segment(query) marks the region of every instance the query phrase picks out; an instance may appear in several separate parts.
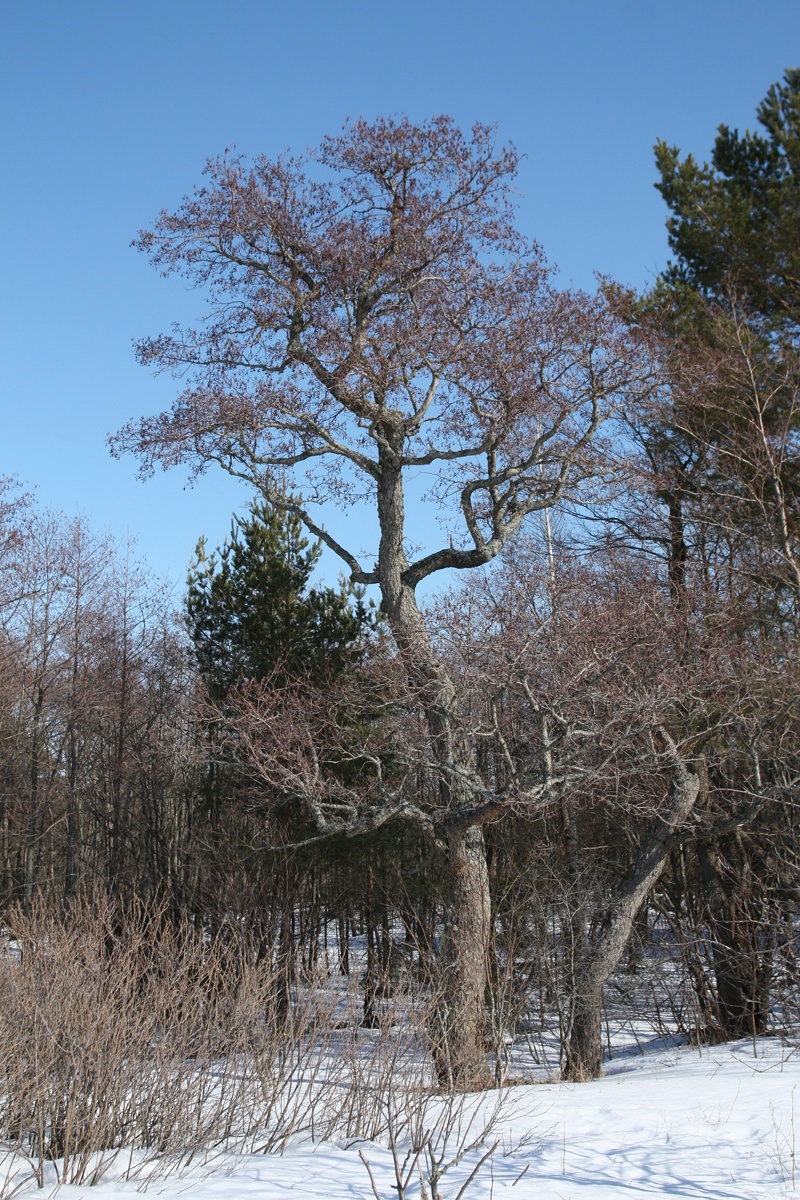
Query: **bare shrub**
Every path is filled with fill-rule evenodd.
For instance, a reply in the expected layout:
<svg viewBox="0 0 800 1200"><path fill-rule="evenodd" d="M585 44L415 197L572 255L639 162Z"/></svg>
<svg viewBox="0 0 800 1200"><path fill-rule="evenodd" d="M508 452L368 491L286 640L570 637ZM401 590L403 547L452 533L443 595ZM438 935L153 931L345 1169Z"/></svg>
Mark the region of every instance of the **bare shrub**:
<svg viewBox="0 0 800 1200"><path fill-rule="evenodd" d="M355 979L344 997L324 972L296 977L288 1006L278 1003L277 966L263 959L236 923L213 938L188 922L172 926L161 913L143 909L123 919L111 905L100 903L84 910L52 911L43 905L9 914L7 947L0 963L0 1138L8 1151L4 1165L7 1193L22 1167L43 1187L48 1163L62 1183L91 1184L100 1180L123 1146L130 1155L127 1174L151 1179L185 1167L195 1156L232 1150L280 1154L294 1136L359 1140L391 1135L391 1091L400 1084L418 1092L431 1081L426 1028L432 996L394 991L386 981L375 1029L360 1029L361 999Z"/></svg>
<svg viewBox="0 0 800 1200"><path fill-rule="evenodd" d="M485 1145L500 1105L486 1121L484 1100L436 1091L430 1048L431 1013L442 1000L431 980L398 989L388 977L380 986L373 1028L361 1028L362 1005L356 978L344 994L325 973L295 978L288 1007L277 1002L276 965L263 961L238 925L213 938L189 923L172 926L161 913L143 909L123 918L112 906L100 902L84 910L52 911L43 906L9 914L5 950L0 961L0 1140L5 1149L0 1194L5 1198L32 1176L41 1188L54 1169L59 1182L90 1185L99 1181L125 1148L128 1175L146 1182L186 1167L195 1157L232 1151L282 1153L296 1135L349 1141L380 1140L389 1146L400 1174L412 1163L436 1196L440 1177Z"/></svg>
<svg viewBox="0 0 800 1200"><path fill-rule="evenodd" d="M492 1159L500 1143L499 1137L493 1137L507 1093L501 1090L479 1096L458 1091L442 1094L430 1088L401 1086L387 1090L384 1097L386 1133L394 1177L390 1191L397 1194L399 1200L407 1200L411 1187L418 1184L421 1200L444 1200L440 1187L445 1176L462 1166L457 1178L453 1178L451 1194L455 1200L461 1200L486 1163ZM384 1200L368 1157L360 1150L360 1156L368 1174L375 1200Z"/></svg>
<svg viewBox="0 0 800 1200"><path fill-rule="evenodd" d="M234 961L223 940L211 941L187 924L176 929L148 911L122 922L111 907L101 905L83 913L55 914L42 907L9 915L9 943L0 974L0 1137L11 1153L5 1174L10 1178L22 1158L43 1187L46 1162L54 1163L60 1182L95 1184L122 1148L147 1152L137 1160L137 1170L161 1173L186 1164L196 1154L237 1147L268 1152L282 1149L294 1132L327 1130L332 1124L329 1096L333 1073L326 1049L331 1037L331 1001L323 987L307 986L286 1018L274 1011L275 982L270 965L257 964L244 945Z"/></svg>
<svg viewBox="0 0 800 1200"><path fill-rule="evenodd" d="M218 1137L222 1115L232 1104L231 1088L241 1085L228 1073L214 1070L214 1062L237 1049L237 1032L224 1018L229 992L214 953L199 940L159 929L151 914L143 914L121 928L111 907L102 906L79 916L75 911L61 917L39 906L28 915L18 911L9 915L10 948L0 973L0 1056L4 1065L0 1098L0 1137L30 1161L40 1187L43 1183L45 1162L54 1162L61 1182L93 1184L99 1180L122 1146L148 1149L162 1156L207 1145Z"/></svg>

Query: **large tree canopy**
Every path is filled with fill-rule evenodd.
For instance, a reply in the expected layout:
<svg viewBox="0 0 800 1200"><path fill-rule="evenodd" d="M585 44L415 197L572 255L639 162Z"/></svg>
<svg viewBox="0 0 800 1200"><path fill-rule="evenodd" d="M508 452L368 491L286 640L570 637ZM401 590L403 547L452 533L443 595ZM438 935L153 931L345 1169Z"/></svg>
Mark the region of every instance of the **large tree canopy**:
<svg viewBox="0 0 800 1200"><path fill-rule="evenodd" d="M258 159L251 165L229 156L207 164L207 183L137 242L163 272L179 272L206 289L211 309L203 326L145 340L138 347L142 363L191 375L172 412L128 424L114 441L115 449L139 454L144 470L187 462L196 471L214 462L254 483L274 502L282 503L278 473L301 467L307 498L348 504L365 494L385 496L389 475L435 471L435 491L463 517L438 549L402 566L405 581L413 586L440 567L466 568L491 560L529 511L546 506L596 472L595 433L631 380L630 346L606 298L556 291L540 249L514 228L511 200L517 157L513 149L497 149L492 129L478 126L467 139L444 116L417 127L406 120L350 123L308 158ZM357 582L379 582L380 569L324 530L310 505L291 507L346 562ZM396 528L391 541L403 560L402 531Z"/></svg>

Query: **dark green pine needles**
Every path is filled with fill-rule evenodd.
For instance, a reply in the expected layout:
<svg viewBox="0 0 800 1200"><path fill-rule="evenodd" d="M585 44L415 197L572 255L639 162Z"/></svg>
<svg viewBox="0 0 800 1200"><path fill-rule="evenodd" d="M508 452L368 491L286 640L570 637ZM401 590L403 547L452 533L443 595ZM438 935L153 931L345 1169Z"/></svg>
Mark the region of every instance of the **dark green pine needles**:
<svg viewBox="0 0 800 1200"><path fill-rule="evenodd" d="M287 676L305 675L319 680L358 660L365 632L374 625L374 613L361 594L346 587L310 586L311 578L321 553L320 544L310 545L297 518L256 500L245 518L233 517L231 536L219 550L208 556L204 537L198 542L195 559L189 567L186 607L188 623L200 670L213 698L222 699L232 686L278 673Z"/></svg>

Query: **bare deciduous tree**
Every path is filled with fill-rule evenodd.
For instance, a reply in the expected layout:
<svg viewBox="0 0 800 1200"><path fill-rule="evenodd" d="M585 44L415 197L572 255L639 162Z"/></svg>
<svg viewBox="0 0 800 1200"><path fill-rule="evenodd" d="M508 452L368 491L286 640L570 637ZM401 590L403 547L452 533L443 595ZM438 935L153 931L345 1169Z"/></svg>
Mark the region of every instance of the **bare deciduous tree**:
<svg viewBox="0 0 800 1200"><path fill-rule="evenodd" d="M406 119L351 122L307 158L257 159L252 166L230 157L209 163L206 183L174 213L164 213L138 243L161 271L182 273L210 295L211 312L203 327L143 341L141 362L192 376L171 412L131 423L113 440L114 451L137 453L145 471L184 463L199 472L213 463L256 486L271 503L289 509L345 563L354 583L379 585L386 618L425 714L438 774L448 885L445 939L448 1077L477 1084L486 1076L482 1046L489 906L481 820L496 812L497 798L486 794L452 681L434 649L415 594L419 585L442 571L471 569L491 561L531 515L576 492L597 475L602 459L600 429L622 397L640 384L644 368L610 297L556 291L539 248L515 229L510 192L518 158L512 148L497 148L493 130L479 125L466 138L443 116L416 127ZM446 519L442 544L411 555L407 534L405 484L422 473L431 474ZM333 501L349 508L362 500L378 518L377 546L363 555L364 529L347 538L326 531L316 505ZM288 499L283 483L288 472L308 499Z"/></svg>

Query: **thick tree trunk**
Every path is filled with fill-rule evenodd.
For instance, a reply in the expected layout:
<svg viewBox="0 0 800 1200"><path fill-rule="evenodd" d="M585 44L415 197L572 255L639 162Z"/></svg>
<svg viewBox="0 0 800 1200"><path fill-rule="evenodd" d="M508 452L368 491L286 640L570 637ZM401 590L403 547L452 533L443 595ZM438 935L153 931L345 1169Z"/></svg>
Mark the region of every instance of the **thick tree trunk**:
<svg viewBox="0 0 800 1200"><path fill-rule="evenodd" d="M465 731L455 686L434 650L412 586L404 578L408 563L403 546L404 502L400 464L404 431L387 421L380 453L381 477L378 489L378 507L381 530L379 571L383 605L390 628L404 661L408 680L424 711L438 774L440 805L447 844L445 907L440 980L441 998L431 1032L434 1057L442 1085L466 1090L484 1087L491 1078L486 1058L485 1023L490 902L485 846L481 829L467 826L458 817L484 793L477 767L474 745Z"/></svg>
<svg viewBox="0 0 800 1200"><path fill-rule="evenodd" d="M439 770L440 805L453 820L445 821L447 854L442 866L445 882L445 905L439 977L440 1005L431 1034L439 1081L447 1088L470 1090L487 1087L493 1079L486 1059L486 996L491 929L491 904L484 838L481 827L464 825L458 818L459 812L468 807L483 790L474 762L472 746L460 727L457 699L446 674L433 688L428 680L426 712Z"/></svg>
<svg viewBox="0 0 800 1200"><path fill-rule="evenodd" d="M636 916L662 871L669 855L674 831L692 810L700 790L700 778L682 762L672 741L667 741L674 766L666 810L654 818L644 835L630 872L613 894L596 935L588 942L585 953L576 965L568 1025L566 1059L564 1078L574 1081L581 1081L598 1077L602 1072L601 1016L603 987L624 953Z"/></svg>
<svg viewBox="0 0 800 1200"><path fill-rule="evenodd" d="M440 1082L450 1089L473 1089L489 1086L493 1079L486 1057L486 993L491 913L487 864L482 829L475 827L454 830L448 839L446 910L441 962L441 1004L433 1034L434 1055Z"/></svg>

